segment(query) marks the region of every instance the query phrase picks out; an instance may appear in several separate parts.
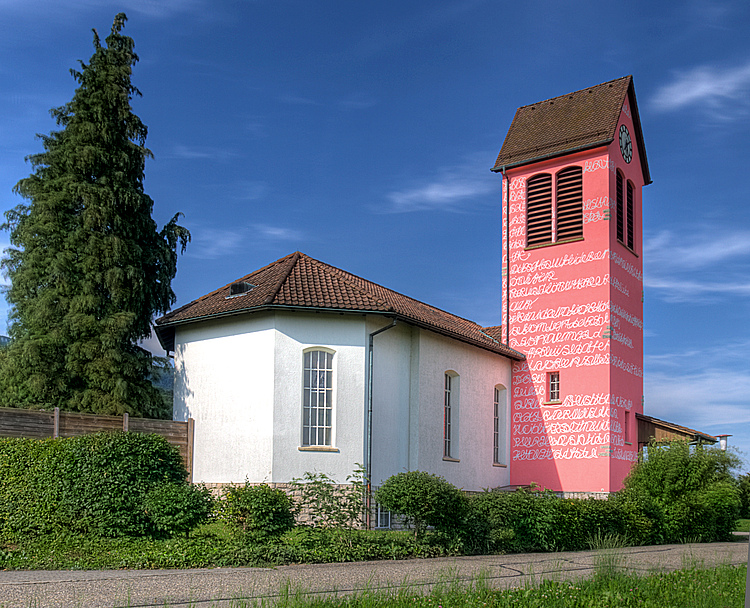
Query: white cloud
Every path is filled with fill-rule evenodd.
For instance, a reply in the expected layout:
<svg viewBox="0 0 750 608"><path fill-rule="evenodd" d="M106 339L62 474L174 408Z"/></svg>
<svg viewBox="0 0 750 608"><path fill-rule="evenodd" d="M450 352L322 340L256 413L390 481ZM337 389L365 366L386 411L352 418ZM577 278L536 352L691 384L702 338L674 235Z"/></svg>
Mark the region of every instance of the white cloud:
<svg viewBox="0 0 750 608"><path fill-rule="evenodd" d="M256 224L252 228L258 232L260 236L266 239L276 241L287 241L298 240L302 238L302 233L293 229Z"/></svg>
<svg viewBox="0 0 750 608"><path fill-rule="evenodd" d="M346 110L357 110L366 109L377 105L378 101L370 94L362 92L350 94L339 102L340 107Z"/></svg>
<svg viewBox="0 0 750 608"><path fill-rule="evenodd" d="M750 422L750 410L747 399L750 389L750 376L747 372L747 362L750 357L750 340L738 340L716 346L645 356L644 388L646 400L645 414L713 434L731 432L733 425Z"/></svg>
<svg viewBox="0 0 750 608"><path fill-rule="evenodd" d="M107 3L100 0L67 0L63 2L56 0L36 0L32 3L27 0L0 0L0 10L11 12L15 15L24 15L37 18L41 15L47 18L70 18L73 14L96 9ZM117 2L109 2L113 11L121 10L127 13L133 12L157 18L164 18L180 12L196 11L204 4L203 0L121 0Z"/></svg>
<svg viewBox="0 0 750 608"><path fill-rule="evenodd" d="M390 205L382 211L389 213L399 213L421 211L432 211L436 210L458 212L472 205L472 199L482 196L499 189L499 184L493 184L491 174L486 178L474 175L474 169L468 169L463 171L455 171L449 172L434 180L399 191L392 192L387 195Z"/></svg>
<svg viewBox="0 0 750 608"><path fill-rule="evenodd" d="M191 245L187 250L187 254L192 257L203 259L214 259L226 256L235 251L249 236L240 230L226 229L202 228L191 229L192 237Z"/></svg>
<svg viewBox="0 0 750 608"><path fill-rule="evenodd" d="M166 155L169 158L174 158L186 160L202 160L206 159L225 160L236 155L224 149L214 148L208 147L204 148L196 147L191 147L183 145L175 145L171 154Z"/></svg>
<svg viewBox="0 0 750 608"><path fill-rule="evenodd" d="M190 246L187 251L190 256L202 259L215 259L229 256L262 242L266 246L273 243L282 243L301 240L303 236L302 232L289 228L260 224L254 224L236 228L222 228L200 227L191 229L193 238Z"/></svg>
<svg viewBox="0 0 750 608"><path fill-rule="evenodd" d="M672 232L664 231L644 240L644 258L645 262L644 285L658 292L659 297L668 302L687 301L704 301L727 296L750 296L750 277L747 273L746 261L750 255L750 231L724 231L719 228L708 228L704 226L701 230L686 231L677 238Z"/></svg>
<svg viewBox="0 0 750 608"><path fill-rule="evenodd" d="M662 86L653 97L652 104L656 110L673 111L692 106L699 106L714 118L729 119L735 116L739 110L744 112L748 105L748 94L750 90L750 60L743 65L731 68L723 68L707 65L698 66L688 70L676 73L671 82Z"/></svg>

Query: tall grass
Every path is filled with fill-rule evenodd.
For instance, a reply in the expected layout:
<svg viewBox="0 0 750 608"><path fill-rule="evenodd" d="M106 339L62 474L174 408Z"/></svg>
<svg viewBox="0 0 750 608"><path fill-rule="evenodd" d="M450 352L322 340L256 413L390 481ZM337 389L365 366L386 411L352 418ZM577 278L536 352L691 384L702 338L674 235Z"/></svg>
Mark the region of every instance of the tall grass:
<svg viewBox="0 0 750 608"><path fill-rule="evenodd" d="M609 576L597 576L588 580L566 581L546 581L516 589L495 589L491 577L484 575L467 582L455 577L444 580L424 594L424 588L404 586L387 590L368 589L352 596L324 597L288 586L272 597L250 599L238 597L231 602L233 608L508 608L665 608L740 608L744 606L746 567L722 566L712 570L689 569L643 577L619 573Z"/></svg>

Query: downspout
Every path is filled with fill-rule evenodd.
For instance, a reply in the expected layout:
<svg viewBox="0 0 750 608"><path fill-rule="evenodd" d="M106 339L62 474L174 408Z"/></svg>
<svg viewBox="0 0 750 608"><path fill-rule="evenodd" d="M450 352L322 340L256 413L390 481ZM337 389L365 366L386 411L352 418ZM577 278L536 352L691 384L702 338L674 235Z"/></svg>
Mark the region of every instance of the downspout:
<svg viewBox="0 0 750 608"><path fill-rule="evenodd" d="M367 447L365 471L366 477L366 529L371 529L371 503L372 489L371 480L372 458L372 422L373 400L373 364L374 336L393 328L396 324L396 319L394 319L391 324L369 334L368 349L368 379L367 402L367 422L366 435Z"/></svg>
<svg viewBox="0 0 750 608"><path fill-rule="evenodd" d="M506 328L506 346L510 348L509 342L510 330L509 320L510 314L510 298L509 294L510 276L510 221L509 223L510 210L509 197L510 183L506 173L506 169L504 165L500 170L502 177L505 193L506 205L505 209L506 211L505 215L506 225L505 235L506 245L506 283L505 287L506 309L505 330Z"/></svg>

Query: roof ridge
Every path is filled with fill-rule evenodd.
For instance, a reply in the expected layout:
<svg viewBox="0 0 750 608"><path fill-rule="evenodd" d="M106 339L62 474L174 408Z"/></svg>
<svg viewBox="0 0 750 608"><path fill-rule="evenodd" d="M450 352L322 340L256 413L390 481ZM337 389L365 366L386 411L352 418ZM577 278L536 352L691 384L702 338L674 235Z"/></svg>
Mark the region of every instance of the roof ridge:
<svg viewBox="0 0 750 608"><path fill-rule="evenodd" d="M337 279L342 281L362 295L372 300L394 312L395 311L391 303L379 297L370 291L364 290L353 280L348 277L356 278L380 287L384 289L388 289L377 284L358 277L354 274L311 257L304 254L300 254L320 267L324 267L329 274L336 275Z"/></svg>
<svg viewBox="0 0 750 608"><path fill-rule="evenodd" d="M294 253L287 256L291 261L286 270L280 277L272 291L267 295L264 301L264 304L271 304L277 296L283 285L289 277L292 271L303 254L299 251L295 251ZM279 259L274 263L280 263Z"/></svg>
<svg viewBox="0 0 750 608"><path fill-rule="evenodd" d="M561 95L521 106L518 109L526 108L543 104L547 102L552 102L564 98L569 98L570 96L578 94L588 90L603 88L606 85L611 85L614 83L627 79L632 79L632 75L627 75L625 76L584 88Z"/></svg>

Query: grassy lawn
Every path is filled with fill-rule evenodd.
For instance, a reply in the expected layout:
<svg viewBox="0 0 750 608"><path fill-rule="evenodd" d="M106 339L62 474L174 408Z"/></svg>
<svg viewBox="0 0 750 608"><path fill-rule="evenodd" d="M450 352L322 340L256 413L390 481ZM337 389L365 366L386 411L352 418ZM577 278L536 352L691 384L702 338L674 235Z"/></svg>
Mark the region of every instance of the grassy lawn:
<svg viewBox="0 0 750 608"><path fill-rule="evenodd" d="M512 608L743 608L747 567L743 566L723 566L713 569L689 569L647 576L629 575L605 570L597 572L592 579L569 581L545 581L515 589L493 589L491 579L481 576L471 581L448 579L434 586L429 593L424 593L422 587L402 586L394 589L365 591L352 596L324 597L306 593L303 589L283 588L278 595L257 599L245 599L238 593L230 603L233 608ZM171 604L164 602L164 608L171 608ZM208 608L214 603L201 603Z"/></svg>
<svg viewBox="0 0 750 608"><path fill-rule="evenodd" d="M327 599L309 598L292 593L272 605L285 608L459 608L511 607L518 608L628 608L634 607L661 608L740 608L744 606L746 567L723 566L712 570L691 569L644 577L611 573L599 573L590 580L569 582L549 581L519 589L503 590L492 589L487 580L477 579L468 586L458 581L450 581L436 587L431 593L424 595L419 591L403 588L389 592L366 592L358 596ZM255 603L243 603L239 600L236 607L270 605Z"/></svg>
<svg viewBox="0 0 750 608"><path fill-rule="evenodd" d="M736 531L746 532L750 532L750 519L740 519L736 528Z"/></svg>

